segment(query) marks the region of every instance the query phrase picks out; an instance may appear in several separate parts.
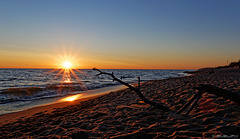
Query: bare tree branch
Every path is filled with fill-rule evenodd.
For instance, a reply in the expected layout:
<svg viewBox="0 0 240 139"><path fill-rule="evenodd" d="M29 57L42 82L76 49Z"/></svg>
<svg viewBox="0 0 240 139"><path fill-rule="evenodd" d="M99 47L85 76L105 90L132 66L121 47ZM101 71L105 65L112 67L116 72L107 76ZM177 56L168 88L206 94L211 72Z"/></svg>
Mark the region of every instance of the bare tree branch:
<svg viewBox="0 0 240 139"><path fill-rule="evenodd" d="M200 85L200 87L195 87L193 88L199 90L199 92L192 97L183 107L178 110L175 114L180 114L185 110L192 104L192 105L186 113L187 116L193 109L197 104L197 103L201 98L203 93L207 92L213 94L217 95L217 96L226 98L237 103L240 107L240 93L238 92L231 92L227 90L219 88L215 86L211 85ZM153 106L166 112L172 111L170 109L160 104L149 100L141 93L140 88L140 78L138 78L138 88L136 88L129 84L115 77L113 73L107 73L95 68L92 69L95 70L99 72L96 76L103 75L107 75L112 77L113 81L116 81L126 86L132 90L136 93L137 93L140 98L147 104L149 104ZM229 95L230 94L232 95Z"/></svg>
<svg viewBox="0 0 240 139"><path fill-rule="evenodd" d="M140 92L140 77L137 77L138 81L138 88Z"/></svg>
<svg viewBox="0 0 240 139"><path fill-rule="evenodd" d="M170 109L158 103L148 100L141 92L138 88L136 88L125 82L124 82L121 80L115 77L113 73L110 73L104 72L98 69L94 68L92 69L99 72L100 73L95 76L104 75L108 75L112 77L113 81L116 81L126 86L132 90L136 93L137 93L140 98L147 104L149 104L153 106L166 112L171 111Z"/></svg>
<svg viewBox="0 0 240 139"><path fill-rule="evenodd" d="M199 92L192 97L185 105L176 112L176 114L179 114L182 113L185 109L186 111L187 107L191 105L191 103L193 103L189 110L187 111L186 115L188 115L197 104L197 103L201 98L203 93L208 93L216 95L216 96L225 98L230 100L236 103L240 106L240 93L238 92L233 92L223 89L217 87L209 84L203 84L198 87L194 87L195 90L196 88Z"/></svg>
<svg viewBox="0 0 240 139"><path fill-rule="evenodd" d="M187 109L188 106L197 98L197 94L195 94L187 103L176 112L176 114L180 114L186 109Z"/></svg>
<svg viewBox="0 0 240 139"><path fill-rule="evenodd" d="M200 87L196 87L193 89L196 89L202 92L208 92L208 93L217 95L218 97L222 97L230 100L236 103L240 106L240 92L233 92L220 88L217 87L209 84L204 84L200 85Z"/></svg>
<svg viewBox="0 0 240 139"><path fill-rule="evenodd" d="M190 108L189 109L186 114L186 115L190 115L189 114L197 104L197 103L200 99L202 95L202 93L200 92L198 92L197 97Z"/></svg>

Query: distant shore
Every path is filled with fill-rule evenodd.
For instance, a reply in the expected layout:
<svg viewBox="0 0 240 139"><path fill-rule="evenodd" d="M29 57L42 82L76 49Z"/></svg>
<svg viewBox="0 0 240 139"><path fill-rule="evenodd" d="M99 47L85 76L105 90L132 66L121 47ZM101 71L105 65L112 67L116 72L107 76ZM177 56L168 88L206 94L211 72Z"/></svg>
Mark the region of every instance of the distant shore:
<svg viewBox="0 0 240 139"><path fill-rule="evenodd" d="M209 138L220 137L224 135L230 137L240 137L240 107L231 101L217 96L205 93L195 109L191 112L189 116L183 115L173 115L167 112L165 113L157 109L153 109L153 107L142 102L135 93L128 89L116 91L94 98L76 101L70 105L70 103L66 103L62 105L51 105L48 107L43 107L37 110L19 112L23 117L19 119L16 118L2 123L0 127L0 137L5 138L35 138L39 137L56 138L66 137L77 138L96 138L100 137L107 138L164 138L187 137L204 137ZM197 73L191 76L152 81L141 84L141 90L148 99L161 103L165 106L169 107L172 111L176 111L188 101L196 91L193 87L203 84L210 84L234 92L240 92L240 71L237 69L216 69L213 73L205 72ZM11 116L8 113L6 117ZM1 122L5 119L3 118Z"/></svg>

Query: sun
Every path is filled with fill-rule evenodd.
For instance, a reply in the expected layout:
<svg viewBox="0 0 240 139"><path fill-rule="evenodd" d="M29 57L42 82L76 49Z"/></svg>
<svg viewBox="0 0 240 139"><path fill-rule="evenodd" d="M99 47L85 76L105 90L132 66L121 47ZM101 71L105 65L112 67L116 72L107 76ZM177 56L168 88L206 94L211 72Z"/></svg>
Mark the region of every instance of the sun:
<svg viewBox="0 0 240 139"><path fill-rule="evenodd" d="M67 61L64 61L63 64L62 64L64 69L71 69L72 65L71 62Z"/></svg>

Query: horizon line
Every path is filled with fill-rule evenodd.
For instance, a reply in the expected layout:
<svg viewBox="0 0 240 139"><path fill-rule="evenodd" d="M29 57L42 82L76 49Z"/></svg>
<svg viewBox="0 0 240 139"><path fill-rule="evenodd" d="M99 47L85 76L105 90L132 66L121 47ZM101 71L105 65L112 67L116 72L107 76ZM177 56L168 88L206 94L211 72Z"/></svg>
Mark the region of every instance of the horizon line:
<svg viewBox="0 0 240 139"><path fill-rule="evenodd" d="M156 68L148 68L150 69L144 68L138 68L140 69L136 68L131 68L133 69L129 68L121 68L123 69L115 68L99 68L97 69L102 69L117 70L198 70L196 69L162 69L158 68L160 69ZM7 68L3 67L0 67L0 69L51 69L60 70L64 68L17 68L5 67ZM83 70L87 69L91 70L94 68L72 68L73 70L77 69L75 70L85 69Z"/></svg>

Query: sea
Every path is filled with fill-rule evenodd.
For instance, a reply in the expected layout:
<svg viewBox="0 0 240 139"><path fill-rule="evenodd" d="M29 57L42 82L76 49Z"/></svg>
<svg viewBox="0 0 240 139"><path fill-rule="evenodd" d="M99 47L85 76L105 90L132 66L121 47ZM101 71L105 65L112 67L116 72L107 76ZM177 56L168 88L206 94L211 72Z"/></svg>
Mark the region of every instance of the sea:
<svg viewBox="0 0 240 139"><path fill-rule="evenodd" d="M88 92L94 92L95 89L95 94L102 91L99 90L113 90L122 85L117 82L113 81L111 77L106 75L102 75L96 76L99 72L91 69L50 69L0 69L0 115L20 111L34 107L58 102L58 100L69 96L82 94ZM134 84L138 82L138 76L141 82L144 82L154 80L159 80L173 77L177 77L188 76L183 72L188 70L164 70L122 69L102 69L101 71L109 73L113 73L116 77L130 84Z"/></svg>

